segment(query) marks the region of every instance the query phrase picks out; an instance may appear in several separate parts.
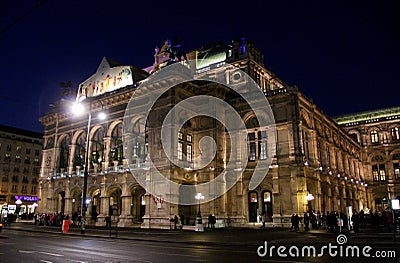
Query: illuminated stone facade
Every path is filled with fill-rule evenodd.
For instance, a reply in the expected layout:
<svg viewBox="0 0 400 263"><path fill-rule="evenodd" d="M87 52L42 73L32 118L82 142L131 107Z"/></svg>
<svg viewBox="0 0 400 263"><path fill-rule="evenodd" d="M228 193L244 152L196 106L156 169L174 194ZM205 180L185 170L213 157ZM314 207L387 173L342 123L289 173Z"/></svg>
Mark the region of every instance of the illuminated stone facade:
<svg viewBox="0 0 400 263"><path fill-rule="evenodd" d="M334 119L347 133L365 149L363 157L365 179L369 181L368 189L370 198L370 207L375 211L381 211L387 208L391 199L400 199L400 107L390 108L339 116Z"/></svg>
<svg viewBox="0 0 400 263"><path fill-rule="evenodd" d="M43 143L43 134L22 129L6 126L0 126L0 172L1 176L0 197L0 207L7 203L10 213L19 213L17 214L33 213L37 204L39 190L38 189L39 176L41 160L41 154ZM16 200L21 200L20 205ZM8 213L4 208L3 213Z"/></svg>
<svg viewBox="0 0 400 263"><path fill-rule="evenodd" d="M239 181L221 197L200 206L206 223L208 214L215 214L218 226L254 226L262 213L267 215L268 226L289 226L292 213L301 214L309 209L322 211L343 210L350 205L357 210L366 208L368 200L366 194L364 170L362 159L362 147L293 85L289 86L263 66L263 56L251 41L241 39L226 45L219 43L187 53L187 58L196 60L197 74L226 78L233 83L242 81L244 72L256 81L271 105L276 124L277 144L272 146L268 142L252 113L243 104L240 98L225 87L212 83L188 83L172 89L163 96L155 110L166 111L179 101L194 95L203 94L217 97L227 102L237 110L245 123L248 131L248 141L241 146L249 149L249 161ZM154 65L144 69L131 68L135 76L133 84L83 101L87 106L92 101L92 121L89 144L90 171L88 181L88 196L91 200L87 214L90 224L105 225L104 217L111 213L111 206L117 207L119 226L140 225L147 228L171 228L170 218L176 215L184 217L183 224L189 226L193 225L198 211L198 205L176 205L165 202L164 197L147 193L136 181L130 172L122 147L122 125L125 109L137 86L146 80L146 74L153 74L170 63L167 42L160 49L156 48ZM45 126L43 158L40 180L40 195L39 212L61 211L67 214L80 211L83 180L83 169L88 116L77 118L66 111L67 101L60 103L39 120ZM160 115L148 119L146 126L139 123L146 123L138 120L136 129L147 134L146 142L148 150L165 176L181 184L196 184L214 179L225 166L229 157L229 137L221 124L206 117L194 117L182 129L179 139L186 156L191 149L190 158L200 155L199 140L206 135L214 138L217 146L217 153L210 165L200 170L177 168L166 159L157 136L162 124ZM258 159L264 158L262 147L274 147L272 164L263 181L253 190L249 192L249 182ZM228 62L239 70L225 72L218 66ZM146 160L141 149L137 149L136 161L141 164ZM108 120L101 120L95 116L102 109L107 111ZM97 220L91 217L95 210L98 215ZM314 196L313 200L307 201L305 196ZM200 58L210 58L207 63Z"/></svg>

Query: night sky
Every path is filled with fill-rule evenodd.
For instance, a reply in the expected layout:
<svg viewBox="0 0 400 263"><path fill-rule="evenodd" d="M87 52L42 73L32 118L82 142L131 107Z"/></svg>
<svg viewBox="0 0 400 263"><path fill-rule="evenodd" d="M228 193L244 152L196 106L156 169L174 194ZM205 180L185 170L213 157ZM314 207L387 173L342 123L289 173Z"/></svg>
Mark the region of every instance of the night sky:
<svg viewBox="0 0 400 263"><path fill-rule="evenodd" d="M264 65L289 85L296 85L327 114L331 116L389 107L399 106L399 69L400 51L399 8L396 1L234 1L186 1L182 2L164 1L113 1L73 0L63 1L1 0L0 5L0 73L1 85L0 106L1 113L0 124L41 132L43 128L38 119L45 114L51 104L60 96L61 88L58 83L71 80L75 87L93 74L104 56L108 57L125 65L133 65L143 68L152 65L155 45L162 46L166 38L179 37L185 50L189 51L217 41L228 43L233 39L245 37L254 42L264 55Z"/></svg>

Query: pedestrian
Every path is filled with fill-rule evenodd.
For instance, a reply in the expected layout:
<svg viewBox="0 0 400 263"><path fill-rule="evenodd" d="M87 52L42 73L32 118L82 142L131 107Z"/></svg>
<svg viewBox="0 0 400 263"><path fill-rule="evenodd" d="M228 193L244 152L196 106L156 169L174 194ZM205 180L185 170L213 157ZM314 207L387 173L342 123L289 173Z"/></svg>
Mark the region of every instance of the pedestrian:
<svg viewBox="0 0 400 263"><path fill-rule="evenodd" d="M214 229L215 228L216 218L214 214L212 214L211 219L211 228Z"/></svg>
<svg viewBox="0 0 400 263"><path fill-rule="evenodd" d="M355 211L351 218L353 224L353 228L354 232L357 232L355 233L359 232L359 214L356 212Z"/></svg>
<svg viewBox="0 0 400 263"><path fill-rule="evenodd" d="M307 231L309 230L309 225L310 221L309 223L310 217L307 215L309 214L304 212L304 220L303 218L304 222L304 230Z"/></svg>
<svg viewBox="0 0 400 263"><path fill-rule="evenodd" d="M106 224L106 228L109 227L111 228L111 217L110 216L106 216L105 218Z"/></svg>
<svg viewBox="0 0 400 263"><path fill-rule="evenodd" d="M175 215L174 218L174 229L177 229L178 219L177 215Z"/></svg>
<svg viewBox="0 0 400 263"><path fill-rule="evenodd" d="M265 229L266 220L266 216L265 212L262 216L261 221L262 219L262 226L259 228L264 229Z"/></svg>
<svg viewBox="0 0 400 263"><path fill-rule="evenodd" d="M300 220L300 219L297 213L296 213L294 217L294 230L297 232L301 231L300 230L299 226Z"/></svg>
<svg viewBox="0 0 400 263"><path fill-rule="evenodd" d="M291 219L291 224L290 231L293 231L295 228L295 223L294 225L295 219L295 214L292 214Z"/></svg>
<svg viewBox="0 0 400 263"><path fill-rule="evenodd" d="M212 216L211 212L208 216L208 225L207 223L208 228L211 228Z"/></svg>

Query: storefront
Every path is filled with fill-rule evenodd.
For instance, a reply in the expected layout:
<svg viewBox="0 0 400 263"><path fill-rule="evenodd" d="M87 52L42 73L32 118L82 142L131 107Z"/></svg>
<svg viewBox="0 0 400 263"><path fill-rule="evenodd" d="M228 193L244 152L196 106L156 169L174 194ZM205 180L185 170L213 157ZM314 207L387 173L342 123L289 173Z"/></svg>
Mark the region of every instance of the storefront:
<svg viewBox="0 0 400 263"><path fill-rule="evenodd" d="M23 219L32 219L35 212L35 210L37 206L38 197L36 196L12 196L11 199L11 204L8 205L8 213L17 215L17 218Z"/></svg>

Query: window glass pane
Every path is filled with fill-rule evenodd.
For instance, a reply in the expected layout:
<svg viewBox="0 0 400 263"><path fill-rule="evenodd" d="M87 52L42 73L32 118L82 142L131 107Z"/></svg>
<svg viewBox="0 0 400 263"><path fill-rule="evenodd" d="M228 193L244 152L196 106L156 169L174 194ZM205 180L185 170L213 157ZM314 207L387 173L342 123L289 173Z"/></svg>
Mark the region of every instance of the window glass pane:
<svg viewBox="0 0 400 263"><path fill-rule="evenodd" d="M378 135L377 131L371 131L370 138L371 136L371 143L377 143L378 141Z"/></svg>
<svg viewBox="0 0 400 263"><path fill-rule="evenodd" d="M400 179L400 164L398 163L394 163L394 175L396 176L393 176L397 179Z"/></svg>
<svg viewBox="0 0 400 263"><path fill-rule="evenodd" d="M271 202L271 193L269 192L264 192L264 199L263 197L264 202Z"/></svg>
<svg viewBox="0 0 400 263"><path fill-rule="evenodd" d="M256 146L254 142L252 143L250 143L249 146L249 155L248 157L250 161L255 161L256 159Z"/></svg>
<svg viewBox="0 0 400 263"><path fill-rule="evenodd" d="M187 160L188 162L192 162L192 145L187 145L187 151L186 156L187 154Z"/></svg>
<svg viewBox="0 0 400 263"><path fill-rule="evenodd" d="M251 140L255 140L255 133L249 133L248 135L248 139Z"/></svg>
<svg viewBox="0 0 400 263"><path fill-rule="evenodd" d="M250 194L250 202L255 203L257 202L257 193L253 192Z"/></svg>
<svg viewBox="0 0 400 263"><path fill-rule="evenodd" d="M392 138L394 140L398 140L400 139L400 135L399 128L397 127L393 128L392 128L391 132Z"/></svg>
<svg viewBox="0 0 400 263"><path fill-rule="evenodd" d="M177 151L178 155L178 159L181 160L183 159L183 144L180 142L178 142L178 153Z"/></svg>
<svg viewBox="0 0 400 263"><path fill-rule="evenodd" d="M267 151L266 142L260 142L259 145L259 159L261 159L262 160L267 159Z"/></svg>

